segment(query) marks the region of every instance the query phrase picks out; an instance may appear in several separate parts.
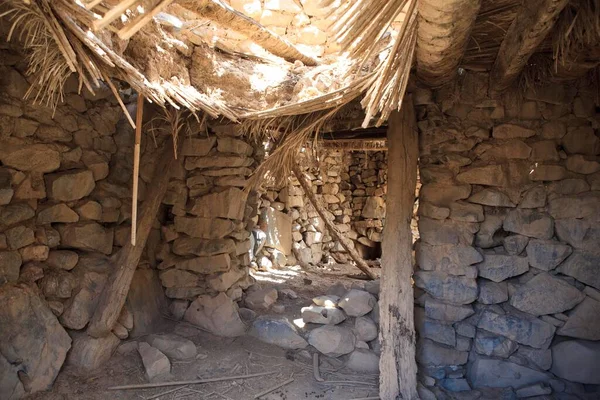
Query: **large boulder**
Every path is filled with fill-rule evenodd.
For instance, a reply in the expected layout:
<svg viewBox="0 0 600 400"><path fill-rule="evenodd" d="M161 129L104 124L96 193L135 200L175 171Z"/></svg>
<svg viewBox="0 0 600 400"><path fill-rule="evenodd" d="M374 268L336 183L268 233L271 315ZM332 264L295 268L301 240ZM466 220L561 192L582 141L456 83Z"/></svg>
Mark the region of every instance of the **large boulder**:
<svg viewBox="0 0 600 400"><path fill-rule="evenodd" d="M333 307L327 307L312 305L301 308L301 314L302 318L305 323L328 324L334 325L338 324L342 322L346 319L346 315L341 309Z"/></svg>
<svg viewBox="0 0 600 400"><path fill-rule="evenodd" d="M67 202L81 199L90 194L95 187L95 182L92 171L88 170L79 170L52 174L45 176L48 193L48 197L54 200Z"/></svg>
<svg viewBox="0 0 600 400"><path fill-rule="evenodd" d="M598 267L600 260L600 253L576 250L557 268L557 271L563 274L571 276L579 281L584 283L597 289L600 289L600 273L598 273Z"/></svg>
<svg viewBox="0 0 600 400"><path fill-rule="evenodd" d="M169 360L162 352L155 348L144 342L140 342L138 345L138 351L141 357L146 372L146 376L149 381L151 381L155 378L160 378L168 375L171 370L171 365Z"/></svg>
<svg viewBox="0 0 600 400"><path fill-rule="evenodd" d="M555 268L571 254L572 248L568 245L558 242L549 240L531 239L527 246L527 255L529 264L533 267L547 271L549 271Z"/></svg>
<svg viewBox="0 0 600 400"><path fill-rule="evenodd" d="M469 354L468 352L456 350L455 348L444 346L428 339L422 339L417 345L417 351L416 358L419 363L424 365L437 366L463 365L467 363Z"/></svg>
<svg viewBox="0 0 600 400"><path fill-rule="evenodd" d="M484 261L478 264L479 276L496 282L501 282L511 277L521 275L529 270L529 265L526 257L504 255L486 254Z"/></svg>
<svg viewBox="0 0 600 400"><path fill-rule="evenodd" d="M571 309L581 302L586 297L582 292L562 279L553 276L547 273L540 273L519 288L511 297L510 304L520 310L536 316L559 313Z"/></svg>
<svg viewBox="0 0 600 400"><path fill-rule="evenodd" d="M328 356L337 357L352 352L355 348L356 340L355 336L350 329L344 327L332 325L325 325L327 326L320 327L310 332L308 342L320 352Z"/></svg>
<svg viewBox="0 0 600 400"><path fill-rule="evenodd" d="M487 387L502 388L507 387L520 388L541 382L547 382L553 377L549 374L541 372L507 361L494 359L478 358L473 362L468 371L468 378L473 388Z"/></svg>
<svg viewBox="0 0 600 400"><path fill-rule="evenodd" d="M245 332L246 328L239 315L237 306L226 294L221 292L216 296L202 295L192 302L184 316L186 321L205 329L214 334L220 336L229 337L242 336Z"/></svg>
<svg viewBox="0 0 600 400"><path fill-rule="evenodd" d="M365 291L354 289L352 289L343 296L337 305L344 310L348 316L358 317L365 315L371 311L377 302L376 298L371 294Z"/></svg>
<svg viewBox="0 0 600 400"><path fill-rule="evenodd" d="M600 302L590 297L586 297L569 315L567 322L556 332L560 335L590 340L600 340Z"/></svg>
<svg viewBox="0 0 600 400"><path fill-rule="evenodd" d="M517 233L525 236L543 239L550 239L554 233L554 223L552 219L549 215L532 210L522 209L516 209L509 212L509 213L504 221L503 227L504 231Z"/></svg>
<svg viewBox="0 0 600 400"><path fill-rule="evenodd" d="M435 298L457 304L468 304L474 302L478 296L478 287L475 279L462 276L453 276L440 272L418 271L414 276L416 286L423 289Z"/></svg>
<svg viewBox="0 0 600 400"><path fill-rule="evenodd" d="M96 251L108 255L112 253L114 234L113 229L108 229L101 225L94 222L82 222L84 223L61 225L58 228L61 239L61 244L66 247L71 247L77 249L89 251Z"/></svg>
<svg viewBox="0 0 600 400"><path fill-rule="evenodd" d="M91 318L96 308L99 298L107 279L107 274L97 271L77 271L78 281L79 287L76 292L65 304L65 309L60 318L62 324L71 329L83 329L87 324Z"/></svg>
<svg viewBox="0 0 600 400"><path fill-rule="evenodd" d="M261 316L254 320L250 333L253 336L263 342L281 347L287 349L301 349L309 346L305 339L300 336L293 325L285 318L277 318L277 319Z"/></svg>
<svg viewBox="0 0 600 400"><path fill-rule="evenodd" d="M176 360L187 360L195 357L197 353L196 345L190 340L175 334L155 334L147 337L146 342L166 355L170 358Z"/></svg>
<svg viewBox="0 0 600 400"><path fill-rule="evenodd" d="M0 394L8 399L21 397L25 392L35 392L49 389L57 375L71 346L71 339L47 305L29 286L7 284L0 287L0 344L2 350L0 354ZM19 372L28 378L22 382L18 376Z"/></svg>
<svg viewBox="0 0 600 400"><path fill-rule="evenodd" d="M100 338L94 338L88 335L84 332L70 331L73 338L73 347L69 353L67 361L69 365L75 366L77 371L84 372L93 370L101 366L109 360L112 354L120 343L119 338L112 333Z"/></svg>
<svg viewBox="0 0 600 400"><path fill-rule="evenodd" d="M573 340L562 342L553 346L552 351L553 363L551 372L561 378L574 382L586 384L600 385L600 342L594 342L582 340Z"/></svg>
<svg viewBox="0 0 600 400"><path fill-rule="evenodd" d="M547 348L549 345L554 335L555 327L539 319L515 314L498 314L492 311L486 310L482 314L477 326L478 328L500 335L504 336L521 344L527 345L536 348Z"/></svg>
<svg viewBox="0 0 600 400"><path fill-rule="evenodd" d="M379 356L372 351L367 349L356 349L348 355L348 359L345 365L349 369L357 372L371 374L375 374L379 373Z"/></svg>

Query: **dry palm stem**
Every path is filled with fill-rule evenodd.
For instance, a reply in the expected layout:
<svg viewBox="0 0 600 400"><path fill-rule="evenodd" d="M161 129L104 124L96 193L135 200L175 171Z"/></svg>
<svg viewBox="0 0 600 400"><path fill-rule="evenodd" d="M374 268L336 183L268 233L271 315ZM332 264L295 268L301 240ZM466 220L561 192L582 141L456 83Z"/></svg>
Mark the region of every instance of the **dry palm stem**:
<svg viewBox="0 0 600 400"><path fill-rule="evenodd" d="M178 386L209 383L240 379L245 379L263 376L277 373L279 371L271 371L267 372L244 375L202 379L184 381L164 382L156 383L140 384L126 385L110 387L106 390L117 390L140 389L160 387L174 386Z"/></svg>
<svg viewBox="0 0 600 400"><path fill-rule="evenodd" d="M377 279L377 277L362 258L360 256L351 246L347 239L339 232L334 224L328 219L322 206L311 189L304 175L299 168L298 164L294 163L293 167L293 171L296 176L306 195L326 225L332 236L339 241L342 246L356 263L357 267L372 280Z"/></svg>
<svg viewBox="0 0 600 400"><path fill-rule="evenodd" d="M138 96L136 118L135 143L134 148L133 182L132 197L132 214L131 237L131 243L134 247L136 242L137 226L138 193L139 177L140 149L141 145L141 136L144 100L144 96L140 93Z"/></svg>

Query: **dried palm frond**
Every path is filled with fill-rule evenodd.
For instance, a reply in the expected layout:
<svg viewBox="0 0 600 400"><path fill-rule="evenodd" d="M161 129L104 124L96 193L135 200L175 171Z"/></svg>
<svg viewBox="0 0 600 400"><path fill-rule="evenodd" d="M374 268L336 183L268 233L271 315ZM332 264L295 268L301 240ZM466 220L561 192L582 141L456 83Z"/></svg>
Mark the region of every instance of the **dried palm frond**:
<svg viewBox="0 0 600 400"><path fill-rule="evenodd" d="M332 109L300 115L243 122L242 129L250 137L256 140L260 140L268 135L275 146L268 156L256 169L248 181L247 190L258 188L262 183L267 183L276 187L285 185L286 180L292 173L292 169L297 160L298 153L312 140L313 149L315 147L319 134L325 123L337 113L341 107L336 107Z"/></svg>
<svg viewBox="0 0 600 400"><path fill-rule="evenodd" d="M600 40L600 0L572 0L565 8L560 15L555 27L553 38L553 56L556 63L555 70L557 70L559 64L566 65L574 63L590 61L590 58L597 58L600 54L589 54L591 49L595 48Z"/></svg>

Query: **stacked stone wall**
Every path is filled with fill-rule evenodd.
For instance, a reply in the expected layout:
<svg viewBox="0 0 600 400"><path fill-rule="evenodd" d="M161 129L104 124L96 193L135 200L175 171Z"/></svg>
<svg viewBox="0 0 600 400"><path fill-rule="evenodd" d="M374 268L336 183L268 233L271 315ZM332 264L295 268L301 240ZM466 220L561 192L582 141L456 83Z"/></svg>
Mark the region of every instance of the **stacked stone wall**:
<svg viewBox="0 0 600 400"><path fill-rule="evenodd" d="M597 129L600 115L595 107L596 93L588 81L571 84L548 84L520 95L508 95L500 100L487 97L487 74L466 73L455 88L436 91L417 89L415 96L420 136L420 175L422 183L418 209L420 239L416 245L416 323L419 336L417 353L421 398L444 399L456 392L475 390L491 398L507 398L552 395L560 399L596 399L600 390L600 238L598 227L600 216L600 140Z"/></svg>
<svg viewBox="0 0 600 400"><path fill-rule="evenodd" d="M347 152L335 150L322 152L319 163L306 161L303 165L302 169L318 199L328 212L338 231L348 238L363 257L369 259L374 259L380 256L379 244L382 239L383 224L385 220L385 198L387 175L386 152ZM293 256L282 259L277 253L267 249L266 254L270 260L262 263L277 266L300 264L317 264L335 261L344 263L350 259L342 245L329 234L325 225L295 178L290 178L288 185L281 189L269 189L261 196L260 209L262 213L269 208L285 213L291 220Z"/></svg>

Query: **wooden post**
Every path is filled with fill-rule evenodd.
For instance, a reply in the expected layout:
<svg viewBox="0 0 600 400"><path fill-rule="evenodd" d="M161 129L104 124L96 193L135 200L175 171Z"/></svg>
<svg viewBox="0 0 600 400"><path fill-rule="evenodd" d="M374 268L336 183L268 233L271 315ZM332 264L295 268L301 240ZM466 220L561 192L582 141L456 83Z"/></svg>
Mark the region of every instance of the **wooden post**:
<svg viewBox="0 0 600 400"><path fill-rule="evenodd" d="M383 235L381 264L382 272L379 306L380 310L380 339L382 347L380 362L380 399L385 400L403 399L408 400L418 399L417 388L417 368L415 357L414 303L412 281L413 267L411 222L415 197L418 151L418 140L412 98L408 95L403 102L401 111L393 113L388 122L388 182L386 216Z"/></svg>
<svg viewBox="0 0 600 400"><path fill-rule="evenodd" d="M312 190L307 180L297 164L294 164L293 171L296 176L306 195L327 227L330 234L339 241L342 246L356 263L357 267L371 279L376 279L377 277L367 264L353 248L349 242L337 229L333 223L326 218L325 209L319 202Z"/></svg>
<svg viewBox="0 0 600 400"><path fill-rule="evenodd" d="M137 267L148 237L157 214L159 207L166 192L171 174L169 172L174 170L176 166L171 137L165 143L158 162L155 168L154 175L145 200L142 204L135 245L129 242L115 255L115 266L102 292L96 309L87 329L89 335L97 338L107 335L111 330L118 318L127 296L134 273Z"/></svg>

